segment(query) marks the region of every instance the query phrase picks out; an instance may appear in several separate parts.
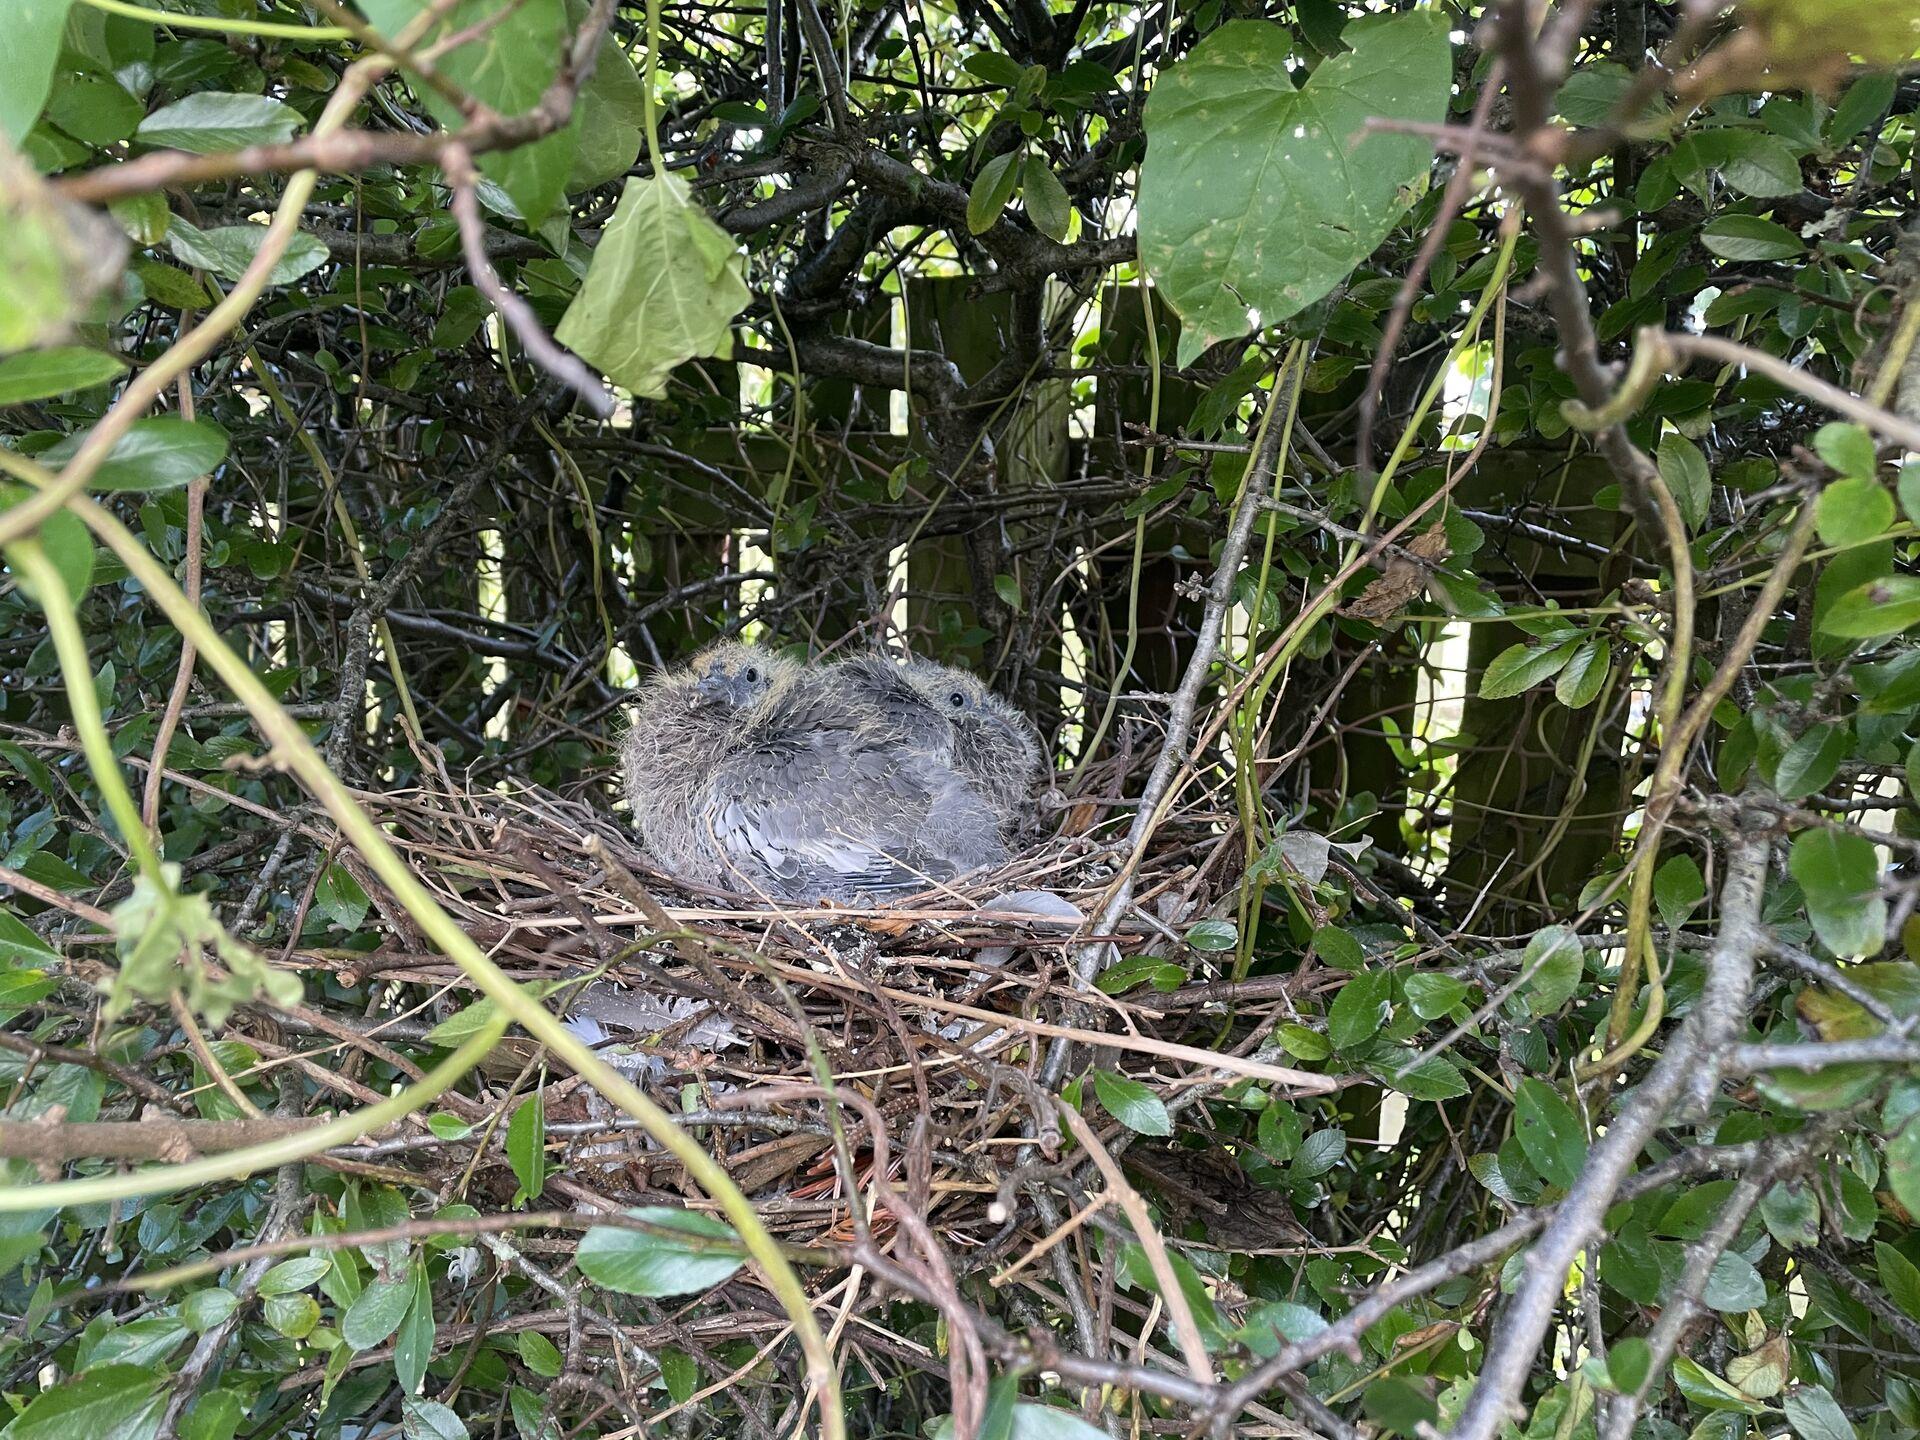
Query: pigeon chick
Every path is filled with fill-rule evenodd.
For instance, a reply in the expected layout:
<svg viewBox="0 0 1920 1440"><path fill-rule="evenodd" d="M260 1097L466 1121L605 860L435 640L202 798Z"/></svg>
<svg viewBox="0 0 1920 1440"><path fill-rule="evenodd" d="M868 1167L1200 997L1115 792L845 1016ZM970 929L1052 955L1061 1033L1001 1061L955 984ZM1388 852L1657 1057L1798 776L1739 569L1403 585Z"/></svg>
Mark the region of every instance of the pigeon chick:
<svg viewBox="0 0 1920 1440"><path fill-rule="evenodd" d="M725 640L700 651L687 666L658 673L643 687L632 725L620 745L624 783L634 825L645 847L666 869L685 878L711 883L723 878L709 831L695 819L707 799L714 773L758 714L793 687L806 672L797 662L748 644Z"/></svg>
<svg viewBox="0 0 1920 1440"><path fill-rule="evenodd" d="M900 665L880 653L845 660L831 669L832 683L861 703L872 706L909 745L957 771L993 811L1003 839L1020 831L1042 774L1042 750L1037 732L1026 718L968 671L919 658Z"/></svg>
<svg viewBox="0 0 1920 1440"><path fill-rule="evenodd" d="M715 768L709 788L696 802L697 821L707 827L723 868L738 887L784 899L857 901L898 896L1007 859L997 817L979 792L954 768L907 738L879 707L834 681L833 669L809 672L759 709Z"/></svg>

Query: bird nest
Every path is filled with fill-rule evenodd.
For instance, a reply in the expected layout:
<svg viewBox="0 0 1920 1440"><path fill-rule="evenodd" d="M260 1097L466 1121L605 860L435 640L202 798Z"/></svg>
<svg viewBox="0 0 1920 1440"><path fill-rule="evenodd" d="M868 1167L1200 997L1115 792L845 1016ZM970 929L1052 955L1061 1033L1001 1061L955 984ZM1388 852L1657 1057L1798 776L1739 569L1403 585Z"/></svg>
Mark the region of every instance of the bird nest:
<svg viewBox="0 0 1920 1440"><path fill-rule="evenodd" d="M881 909L802 908L689 889L655 870L612 816L543 792L438 790L365 797L397 848L442 905L513 978L531 986L609 1059L697 1132L778 1234L800 1243L845 1237L852 1217L829 1122L838 1118L860 1168L880 1160L953 1245L1001 1253L1018 1243L1006 1201L1028 1167L1047 1164L1061 1138L1052 1093L1091 1063L1149 1088L1175 1110L1237 1082L1293 1075L1249 1057L1263 1005L1288 1004L1205 978L1209 960L1180 939L1230 891L1220 835L1170 829L1138 862L1127 920L1103 936L1076 922L995 908L1011 892L1047 891L1096 916L1126 857L1083 833L1085 810L1056 809L1056 831L1002 871ZM680 1167L578 1077L511 1036L488 1067L492 1084L526 1086L545 1062L550 1174L566 1176L577 1197L626 1205L692 1196ZM350 853L342 858L386 920L386 942L368 954L325 953L349 983L397 984L391 1002L431 995L404 1035L475 1000L462 972L431 952L406 915ZM1239 1055L1219 1052L1226 1001L1238 1002ZM1104 992L1077 979L1076 966L1114 963ZM845 1106L829 1116L817 1088L824 1069ZM1228 1209L1234 1198L1215 1195L1202 1211Z"/></svg>

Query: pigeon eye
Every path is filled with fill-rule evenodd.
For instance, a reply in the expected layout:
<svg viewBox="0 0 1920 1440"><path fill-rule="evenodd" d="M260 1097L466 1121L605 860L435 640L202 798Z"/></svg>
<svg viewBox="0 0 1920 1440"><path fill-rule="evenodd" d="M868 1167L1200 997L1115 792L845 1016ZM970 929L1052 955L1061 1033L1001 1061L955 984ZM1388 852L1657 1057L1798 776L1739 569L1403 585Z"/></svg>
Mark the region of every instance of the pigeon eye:
<svg viewBox="0 0 1920 1440"><path fill-rule="evenodd" d="M951 705L957 709L961 709L965 707L965 697L963 693L957 690L950 693L948 698Z"/></svg>
<svg viewBox="0 0 1920 1440"><path fill-rule="evenodd" d="M748 666L743 677L750 683L756 683L760 677L757 667Z"/></svg>

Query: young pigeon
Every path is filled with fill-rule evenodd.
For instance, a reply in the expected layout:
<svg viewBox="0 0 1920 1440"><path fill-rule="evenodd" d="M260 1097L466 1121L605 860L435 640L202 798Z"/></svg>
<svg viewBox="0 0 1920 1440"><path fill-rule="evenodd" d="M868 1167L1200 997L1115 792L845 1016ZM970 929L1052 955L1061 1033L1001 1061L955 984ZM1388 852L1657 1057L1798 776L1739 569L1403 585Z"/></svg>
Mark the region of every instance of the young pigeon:
<svg viewBox="0 0 1920 1440"><path fill-rule="evenodd" d="M900 723L828 677L755 647L729 642L704 651L685 669L665 673L649 683L623 747L626 789L645 848L668 870L685 879L782 900L861 901L916 891L1006 858L999 817L983 794L945 758L910 740Z"/></svg>
<svg viewBox="0 0 1920 1440"><path fill-rule="evenodd" d="M1042 777L1042 750L1035 728L1013 707L967 671L919 658L898 665L883 654L867 654L844 661L828 670L828 683L860 704L872 706L911 748L959 773L993 812L1003 840L1017 833L1032 810L1034 793Z"/></svg>
<svg viewBox="0 0 1920 1440"><path fill-rule="evenodd" d="M705 806L714 771L737 746L756 715L800 681L805 667L780 655L741 642L723 641L704 649L686 666L657 674L643 687L632 725L620 745L624 783L634 825L645 847L667 870L686 878L713 884L721 879L709 833L697 817Z"/></svg>

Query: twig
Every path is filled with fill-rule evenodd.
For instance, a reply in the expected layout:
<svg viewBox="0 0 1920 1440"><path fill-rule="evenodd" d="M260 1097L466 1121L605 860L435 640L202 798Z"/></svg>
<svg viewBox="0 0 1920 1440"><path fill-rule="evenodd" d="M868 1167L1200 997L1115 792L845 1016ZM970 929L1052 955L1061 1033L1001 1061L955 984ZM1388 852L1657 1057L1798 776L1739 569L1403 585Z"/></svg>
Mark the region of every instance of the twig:
<svg viewBox="0 0 1920 1440"><path fill-rule="evenodd" d="M533 361L575 392L592 413L603 420L613 415L614 402L601 378L548 335L524 299L503 284L486 253L486 229L479 210L476 189L477 176L468 149L455 143L445 149L440 161L451 189L452 205L468 269L475 286L491 302Z"/></svg>

